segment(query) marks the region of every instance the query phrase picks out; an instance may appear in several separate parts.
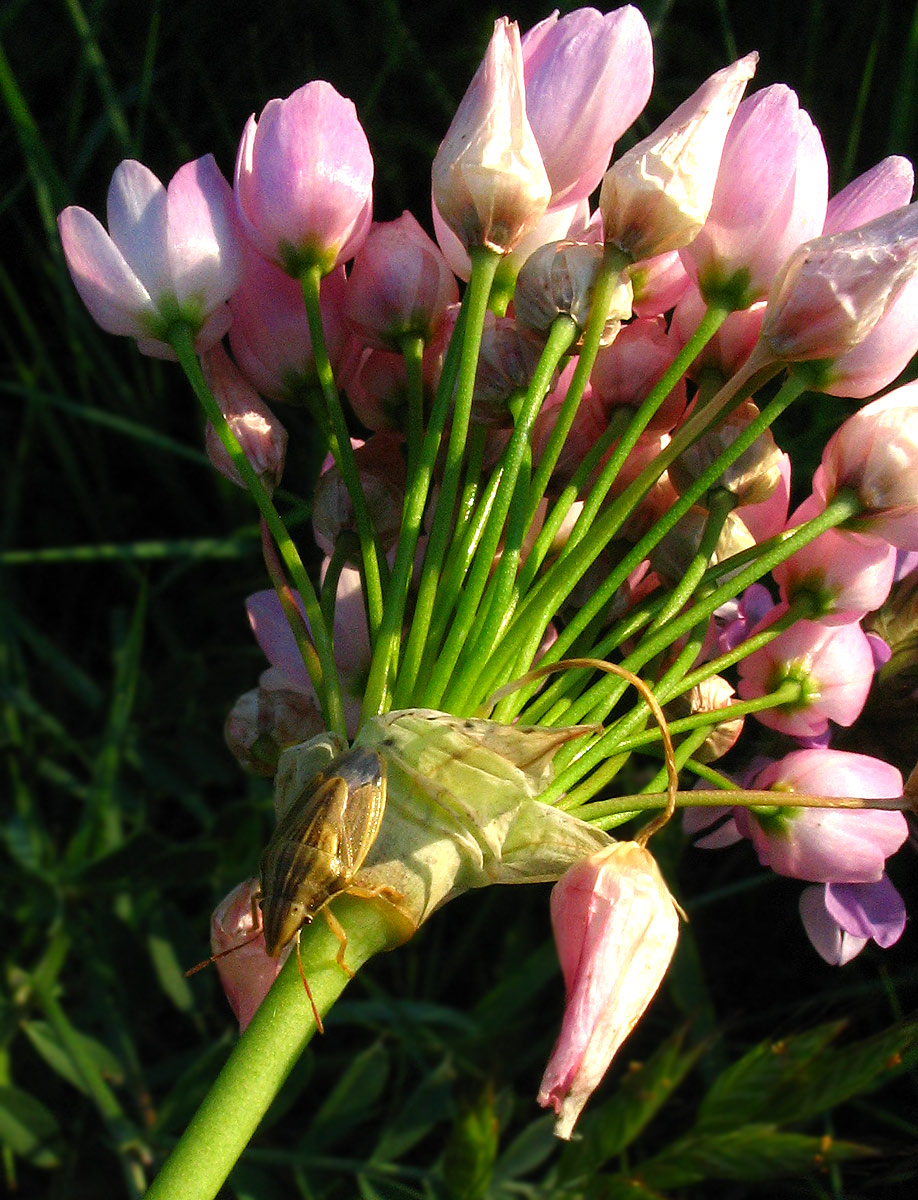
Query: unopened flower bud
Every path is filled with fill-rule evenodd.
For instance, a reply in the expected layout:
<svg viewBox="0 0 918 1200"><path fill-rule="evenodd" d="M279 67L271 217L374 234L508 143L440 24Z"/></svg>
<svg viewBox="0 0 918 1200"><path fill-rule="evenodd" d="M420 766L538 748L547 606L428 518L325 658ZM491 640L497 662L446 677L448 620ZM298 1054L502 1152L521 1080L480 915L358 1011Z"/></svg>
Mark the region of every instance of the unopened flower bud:
<svg viewBox="0 0 918 1200"><path fill-rule="evenodd" d="M538 1094L539 1105L553 1108L557 1115L555 1134L568 1139L578 1116L605 1073L616 1051L637 1023L659 987L674 952L678 934L678 918L672 897L650 852L635 842L622 842L601 850L565 873L551 893L551 918L566 989L566 1003L561 1033L545 1071Z"/></svg>
<svg viewBox="0 0 918 1200"><path fill-rule="evenodd" d="M214 955L224 954L216 963L222 986L242 1032L248 1025L281 969L290 949L275 959L267 956L264 935L261 929L261 914L255 899L259 891L259 881L253 877L237 885L218 905L211 918L211 948Z"/></svg>
<svg viewBox="0 0 918 1200"><path fill-rule="evenodd" d="M379 349L399 350L401 339L407 335L417 335L427 344L442 321L447 308L459 300L457 283L441 252L410 212L406 211L397 220L373 225L366 241L354 260L348 280L346 314L353 326L369 345Z"/></svg>
<svg viewBox="0 0 918 1200"><path fill-rule="evenodd" d="M722 676L714 675L692 688L687 695L676 699L671 706L674 717L690 716L701 713L724 711L725 715L729 712L735 690ZM704 763L714 762L725 755L736 743L744 727L744 718L740 716L726 719L715 725L710 726L704 742L693 751L693 758Z"/></svg>
<svg viewBox="0 0 918 1200"><path fill-rule="evenodd" d="M285 686L271 676L277 673L269 670L263 673L260 686L245 693L237 700L227 717L224 726L224 740L243 770L255 775L270 777L274 775L280 754L285 748L313 737L324 728L322 716L314 697L304 692Z"/></svg>
<svg viewBox="0 0 918 1200"><path fill-rule="evenodd" d="M895 300L904 285L918 273L918 204L913 203L876 219L856 229L814 239L802 244L788 259L772 283L760 339L779 360L794 361L836 358L863 341Z"/></svg>
<svg viewBox="0 0 918 1200"><path fill-rule="evenodd" d="M278 485L283 473L287 443L287 431L229 358L220 342L202 357L201 363L205 378L224 416L256 473L270 492ZM214 466L230 481L241 487L246 486L212 424L208 423L205 436L207 454Z"/></svg>
<svg viewBox="0 0 918 1200"><path fill-rule="evenodd" d="M596 281L602 266L604 253L601 245L561 241L541 247L528 258L518 275L514 297L514 309L517 322L523 328L543 336L547 334L556 318L561 315L568 315L582 333L586 326L592 306ZM601 344L606 345L613 341L623 321L628 320L632 313L633 292L630 278L624 273L620 278L607 313Z"/></svg>
<svg viewBox="0 0 918 1200"><path fill-rule="evenodd" d="M384 549L388 549L395 544L400 527L405 485L405 467L399 440L387 433L374 434L365 444L353 438L358 472L372 521ZM316 486L313 505L313 529L318 545L330 555L339 536L345 530L356 530L356 519L351 496L336 466L333 462L320 476Z"/></svg>
<svg viewBox="0 0 918 1200"><path fill-rule="evenodd" d="M688 245L702 228L709 214L726 134L747 83L754 73L759 55L752 53L714 74L652 134L615 161L603 179L600 201L606 240L615 244L637 261Z"/></svg>
<svg viewBox="0 0 918 1200"><path fill-rule="evenodd" d="M653 568L662 579L671 586L675 586L684 576L690 564L698 552L709 517L707 510L694 504L650 552L650 560ZM755 540L740 517L734 512L728 513L709 564L715 564L755 545Z"/></svg>
<svg viewBox="0 0 918 1200"><path fill-rule="evenodd" d="M765 429L752 445L727 468L714 485L730 491L740 505L757 504L767 499L777 487L781 477L781 452L770 431ZM678 492L685 492L759 415L759 408L751 401L746 401L736 408L714 428L707 431L669 466L669 475Z"/></svg>
<svg viewBox="0 0 918 1200"><path fill-rule="evenodd" d="M526 112L523 64L518 25L504 17L498 20L484 58L461 103L434 160L432 174L434 204L451 230L457 235L466 249L483 246L502 254L513 247L537 222L551 198L551 186Z"/></svg>
<svg viewBox="0 0 918 1200"><path fill-rule="evenodd" d="M289 274L298 277L306 267L316 263L324 274L353 256L367 235L371 221L373 162L367 138L358 120L353 102L339 95L329 82L314 79L283 100L270 99L257 121L253 114L247 123L236 155L235 188L238 212L249 237L262 255L282 264Z"/></svg>
<svg viewBox="0 0 918 1200"><path fill-rule="evenodd" d="M533 337L518 328L516 322L510 319L501 318L486 327L483 334L474 391L472 418L477 423L496 427L513 425L509 401L527 389L531 381L540 357L541 346Z"/></svg>
<svg viewBox="0 0 918 1200"><path fill-rule="evenodd" d="M852 489L865 509L858 519L857 528L885 539L900 549L918 550L918 471L914 468L918 455L918 382L903 386L870 403L846 420L827 443L814 479L814 492L829 500L841 489Z"/></svg>

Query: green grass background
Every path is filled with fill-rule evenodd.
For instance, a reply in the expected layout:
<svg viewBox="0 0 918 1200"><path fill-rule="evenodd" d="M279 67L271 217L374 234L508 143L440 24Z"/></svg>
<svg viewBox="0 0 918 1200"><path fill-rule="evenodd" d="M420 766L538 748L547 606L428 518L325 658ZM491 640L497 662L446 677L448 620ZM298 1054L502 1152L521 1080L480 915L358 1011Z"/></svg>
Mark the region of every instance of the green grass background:
<svg viewBox="0 0 918 1200"><path fill-rule="evenodd" d="M376 218L391 219L408 206L428 225L429 162L486 44L496 7L401 0L284 3L7 0L0 11L0 79L7 118L0 124L0 423L0 706L4 760L0 878L4 934L0 1042L0 1176L15 1195L61 1199L138 1195L212 1080L236 1035L214 971L185 981L182 969L205 955L209 910L236 881L252 871L272 823L269 787L241 775L222 743L222 720L236 696L254 685L264 663L247 630L242 600L265 583L252 506L210 469L201 450L201 418L177 368L141 358L127 341L102 335L82 308L63 263L53 218L69 202L101 212L112 169L123 156L139 157L165 180L185 160L212 151L228 176L247 115L316 76L354 98L376 157ZM561 1016L562 990L547 929L547 887L465 897L435 918L413 944L362 971L310 1049L225 1191L232 1197L747 1197L912 1195L917 1179L918 1092L909 1029L884 1033L916 1005L915 930L889 953L867 952L842 972L825 967L808 946L796 916L797 885L765 876L745 848L709 856L686 849L673 829L662 851L690 917L669 982L594 1103L582 1144L562 1152L532 1099ZM676 0L639 5L654 28L657 86L636 133L646 132L715 68L755 47L762 53L756 85L782 80L796 88L827 142L834 191L885 154L917 152L918 9L913 5ZM783 424L779 438L806 464L851 405L819 400ZM284 485L308 497L318 449L307 421L285 411L294 445ZM903 761L915 757L915 713L884 733ZM871 1144L879 1156L840 1164L824 1137ZM895 880L914 897L914 851L904 851ZM828 1047L807 1030L842 1018L849 1024ZM724 1084L722 1070L757 1045L775 1041ZM548 12L530 1L509 10L526 28ZM309 548L305 506L291 506L291 521ZM721 1125L699 1120L721 1094Z"/></svg>

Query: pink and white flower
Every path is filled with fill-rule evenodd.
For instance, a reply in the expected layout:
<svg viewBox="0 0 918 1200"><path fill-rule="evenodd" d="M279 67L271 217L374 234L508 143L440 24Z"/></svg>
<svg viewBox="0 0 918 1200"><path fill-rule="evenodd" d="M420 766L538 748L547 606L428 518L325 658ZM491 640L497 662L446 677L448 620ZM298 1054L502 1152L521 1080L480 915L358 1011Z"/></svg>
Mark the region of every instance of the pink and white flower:
<svg viewBox="0 0 918 1200"><path fill-rule="evenodd" d="M107 198L108 233L95 217L82 207L69 206L57 217L66 263L78 292L97 323L108 333L134 337L142 354L174 360L177 355L169 343L170 329L183 322L192 331L196 353L203 353L223 337L232 320L226 303L242 279L241 248L230 189L210 154L181 166L166 188L143 163L125 159L114 172Z"/></svg>

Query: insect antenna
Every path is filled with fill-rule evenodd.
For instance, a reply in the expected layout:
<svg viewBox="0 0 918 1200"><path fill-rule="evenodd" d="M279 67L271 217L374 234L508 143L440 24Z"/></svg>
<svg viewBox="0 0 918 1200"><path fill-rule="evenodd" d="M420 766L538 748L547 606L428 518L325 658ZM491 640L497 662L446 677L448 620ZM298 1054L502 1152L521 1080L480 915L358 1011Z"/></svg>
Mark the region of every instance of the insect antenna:
<svg viewBox="0 0 918 1200"><path fill-rule="evenodd" d="M190 977L222 958L237 951L256 940L264 931L259 927L238 943L207 958L184 972L186 978Z"/></svg>

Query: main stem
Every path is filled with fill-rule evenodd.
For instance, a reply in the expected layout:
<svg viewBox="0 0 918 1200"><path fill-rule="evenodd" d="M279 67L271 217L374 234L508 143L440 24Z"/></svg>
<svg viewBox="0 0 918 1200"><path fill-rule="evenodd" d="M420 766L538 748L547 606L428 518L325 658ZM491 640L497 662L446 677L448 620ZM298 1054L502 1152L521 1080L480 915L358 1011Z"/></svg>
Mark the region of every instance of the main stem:
<svg viewBox="0 0 918 1200"><path fill-rule="evenodd" d="M145 1195L147 1200L214 1200L315 1030L314 1016L293 952L190 1123ZM318 919L304 932L301 942L302 966L320 1014L327 1014L350 979L335 960L340 943L324 920ZM375 953L392 947L392 930L379 903L344 895L335 901L335 915L347 933L346 963L354 971Z"/></svg>

